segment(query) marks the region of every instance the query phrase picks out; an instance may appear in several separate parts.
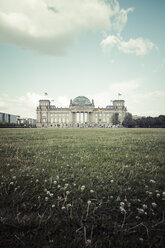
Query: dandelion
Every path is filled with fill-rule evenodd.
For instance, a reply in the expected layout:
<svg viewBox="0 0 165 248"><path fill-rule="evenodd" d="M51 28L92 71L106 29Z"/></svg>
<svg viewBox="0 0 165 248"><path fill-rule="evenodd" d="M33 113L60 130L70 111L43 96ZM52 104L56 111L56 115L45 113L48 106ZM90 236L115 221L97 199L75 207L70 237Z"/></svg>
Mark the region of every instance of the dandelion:
<svg viewBox="0 0 165 248"><path fill-rule="evenodd" d="M147 209L147 205L144 204L142 205L143 209Z"/></svg>
<svg viewBox="0 0 165 248"><path fill-rule="evenodd" d="M66 195L69 195L71 193L68 191L66 191Z"/></svg>
<svg viewBox="0 0 165 248"><path fill-rule="evenodd" d="M61 206L63 207L60 209L64 210L65 208L65 206Z"/></svg>
<svg viewBox="0 0 165 248"><path fill-rule="evenodd" d="M144 214L145 210L144 212L144 209L141 209L137 208L139 214Z"/></svg>
<svg viewBox="0 0 165 248"><path fill-rule="evenodd" d="M122 214L126 213L126 211L123 206L121 206L119 207Z"/></svg>
<svg viewBox="0 0 165 248"><path fill-rule="evenodd" d="M162 193L163 197L165 196L165 192Z"/></svg>
<svg viewBox="0 0 165 248"><path fill-rule="evenodd" d="M112 183L115 181L113 180L109 181Z"/></svg>
<svg viewBox="0 0 165 248"><path fill-rule="evenodd" d="M36 179L36 183L40 182L38 181L40 180Z"/></svg>
<svg viewBox="0 0 165 248"><path fill-rule="evenodd" d="M94 190L90 190L90 193L94 193Z"/></svg>
<svg viewBox="0 0 165 248"><path fill-rule="evenodd" d="M139 220L141 218L138 216L136 216L136 219Z"/></svg>
<svg viewBox="0 0 165 248"><path fill-rule="evenodd" d="M48 201L50 199L47 197L45 197L45 201Z"/></svg>
<svg viewBox="0 0 165 248"><path fill-rule="evenodd" d="M86 244L88 247L91 243L91 240L89 239L87 241L86 239Z"/></svg>
<svg viewBox="0 0 165 248"><path fill-rule="evenodd" d="M154 208L158 205L154 202L152 204L153 209Z"/></svg>
<svg viewBox="0 0 165 248"><path fill-rule="evenodd" d="M47 182L47 179L43 180L46 182Z"/></svg>
<svg viewBox="0 0 165 248"><path fill-rule="evenodd" d="M14 176L11 178L15 180L16 178L16 176Z"/></svg>
<svg viewBox="0 0 165 248"><path fill-rule="evenodd" d="M160 195L158 192L156 195L159 199Z"/></svg>
<svg viewBox="0 0 165 248"><path fill-rule="evenodd" d="M62 186L58 185L57 188L60 188Z"/></svg>
<svg viewBox="0 0 165 248"><path fill-rule="evenodd" d="M144 241L143 238L139 238L139 241L143 242Z"/></svg>
<svg viewBox="0 0 165 248"><path fill-rule="evenodd" d="M87 203L89 206L91 203L91 201L89 199Z"/></svg>
<svg viewBox="0 0 165 248"><path fill-rule="evenodd" d="M13 185L14 183L15 182L10 182L10 185Z"/></svg>
<svg viewBox="0 0 165 248"><path fill-rule="evenodd" d="M67 188L69 184L65 184L66 189Z"/></svg>
<svg viewBox="0 0 165 248"><path fill-rule="evenodd" d="M125 203L124 202L120 202L120 206L123 207L125 206Z"/></svg>
<svg viewBox="0 0 165 248"><path fill-rule="evenodd" d="M50 197L53 197L54 194L52 193L50 193Z"/></svg>
<svg viewBox="0 0 165 248"><path fill-rule="evenodd" d="M53 208L56 206L53 204L52 207Z"/></svg>
<svg viewBox="0 0 165 248"><path fill-rule="evenodd" d="M81 188L81 192L83 192L85 188L85 185L82 185Z"/></svg>
<svg viewBox="0 0 165 248"><path fill-rule="evenodd" d="M59 180L59 176L57 175L56 179Z"/></svg>
<svg viewBox="0 0 165 248"><path fill-rule="evenodd" d="M53 184L57 184L57 181L53 181Z"/></svg>
<svg viewBox="0 0 165 248"><path fill-rule="evenodd" d="M71 207L72 205L71 204L67 204L67 208Z"/></svg>
<svg viewBox="0 0 165 248"><path fill-rule="evenodd" d="M150 182L154 184L155 182L156 181L151 179Z"/></svg>

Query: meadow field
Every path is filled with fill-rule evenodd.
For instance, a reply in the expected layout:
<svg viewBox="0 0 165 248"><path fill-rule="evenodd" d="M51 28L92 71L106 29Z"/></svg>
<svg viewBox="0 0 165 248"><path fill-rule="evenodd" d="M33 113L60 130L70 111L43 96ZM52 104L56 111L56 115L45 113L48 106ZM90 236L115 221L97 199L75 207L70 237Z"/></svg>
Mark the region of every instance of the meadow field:
<svg viewBox="0 0 165 248"><path fill-rule="evenodd" d="M43 248L62 247L72 248L87 247L99 248L114 247L118 248L123 247L130 248L135 247L165 248L165 242L164 236L165 232L164 214L165 210L165 130L161 129L0 129L0 247L4 248L17 247Z"/></svg>

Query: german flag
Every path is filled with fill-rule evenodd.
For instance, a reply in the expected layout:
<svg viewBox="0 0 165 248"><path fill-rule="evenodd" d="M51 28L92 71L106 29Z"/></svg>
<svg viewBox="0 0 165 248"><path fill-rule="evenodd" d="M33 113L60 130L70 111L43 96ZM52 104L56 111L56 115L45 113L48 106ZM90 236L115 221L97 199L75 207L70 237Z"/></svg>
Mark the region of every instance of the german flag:
<svg viewBox="0 0 165 248"><path fill-rule="evenodd" d="M99 110L103 115L104 111L100 108L98 108L98 112Z"/></svg>

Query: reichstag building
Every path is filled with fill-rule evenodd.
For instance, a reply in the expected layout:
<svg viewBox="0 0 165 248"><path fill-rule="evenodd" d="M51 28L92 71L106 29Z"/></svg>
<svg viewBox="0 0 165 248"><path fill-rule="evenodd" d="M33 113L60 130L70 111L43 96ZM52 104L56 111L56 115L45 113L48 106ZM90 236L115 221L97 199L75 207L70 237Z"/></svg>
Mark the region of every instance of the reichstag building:
<svg viewBox="0 0 165 248"><path fill-rule="evenodd" d="M122 123L125 116L127 110L124 104L124 100L116 100L112 101L112 105L109 105L104 108L96 108L94 104L94 100L90 101L87 97L83 96L77 96L74 100L70 100L70 104L68 108L60 108L55 106L51 104L50 100L40 100L37 109L37 128L48 127L56 128L69 127L101 127L108 128L112 127L112 117L114 113L118 113L120 123Z"/></svg>

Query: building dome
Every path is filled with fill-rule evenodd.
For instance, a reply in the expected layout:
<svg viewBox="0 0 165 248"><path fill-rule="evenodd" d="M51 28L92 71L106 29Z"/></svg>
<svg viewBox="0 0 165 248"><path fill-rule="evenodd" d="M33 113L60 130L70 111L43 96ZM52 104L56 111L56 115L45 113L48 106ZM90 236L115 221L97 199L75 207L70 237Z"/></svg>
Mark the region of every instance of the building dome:
<svg viewBox="0 0 165 248"><path fill-rule="evenodd" d="M87 97L83 96L79 96L75 98L72 103L74 105L91 105L91 103L89 99Z"/></svg>

